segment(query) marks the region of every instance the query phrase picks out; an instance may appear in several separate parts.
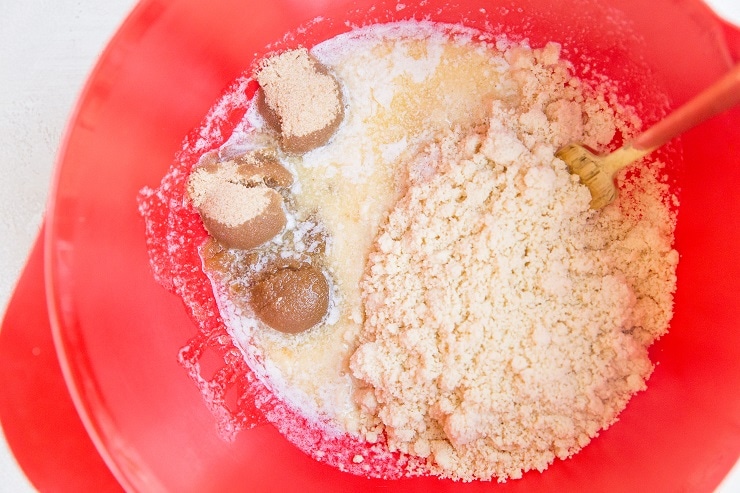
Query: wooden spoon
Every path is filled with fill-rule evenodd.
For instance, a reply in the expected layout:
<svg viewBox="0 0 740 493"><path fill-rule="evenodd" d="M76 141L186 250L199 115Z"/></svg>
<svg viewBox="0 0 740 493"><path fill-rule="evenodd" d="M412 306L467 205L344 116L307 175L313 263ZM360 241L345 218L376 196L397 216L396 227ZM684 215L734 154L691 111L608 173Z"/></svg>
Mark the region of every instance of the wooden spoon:
<svg viewBox="0 0 740 493"><path fill-rule="evenodd" d="M569 144L557 151L556 156L566 162L572 174L577 174L592 194L591 209L599 209L609 204L616 198L617 194L614 178L618 171L658 148L676 136L717 114L726 110L740 102L740 63L719 80L659 122L616 151L606 155L596 155L580 144Z"/></svg>

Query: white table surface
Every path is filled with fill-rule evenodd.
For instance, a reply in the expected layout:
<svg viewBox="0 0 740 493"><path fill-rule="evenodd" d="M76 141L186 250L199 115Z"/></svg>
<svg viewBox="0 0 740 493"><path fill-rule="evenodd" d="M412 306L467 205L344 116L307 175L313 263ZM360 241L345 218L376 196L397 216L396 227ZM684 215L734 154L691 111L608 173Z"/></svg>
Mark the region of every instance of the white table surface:
<svg viewBox="0 0 740 493"><path fill-rule="evenodd" d="M53 163L67 118L87 76L104 46L136 2L132 0L0 0L0 142L0 313L4 313L15 282L19 275L42 220ZM35 491L18 467L2 436L0 436L0 493L22 493ZM740 25L740 0L706 0L722 15ZM740 465L736 467L717 491L723 493L740 493Z"/></svg>
<svg viewBox="0 0 740 493"><path fill-rule="evenodd" d="M105 45L137 1L129 0L0 0L0 313L4 313L13 287L37 234L42 219L55 156L68 117L87 76ZM0 436L0 493L23 493L35 491L18 467L6 444L4 436Z"/></svg>

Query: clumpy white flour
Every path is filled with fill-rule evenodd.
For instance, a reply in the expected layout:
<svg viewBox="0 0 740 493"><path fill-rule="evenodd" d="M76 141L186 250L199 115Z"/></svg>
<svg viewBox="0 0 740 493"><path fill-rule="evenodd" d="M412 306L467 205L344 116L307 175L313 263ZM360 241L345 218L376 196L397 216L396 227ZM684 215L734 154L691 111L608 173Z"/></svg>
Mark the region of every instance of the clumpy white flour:
<svg viewBox="0 0 740 493"><path fill-rule="evenodd" d="M439 474L463 478L518 477L528 469L544 470L556 457L565 459L587 444L600 430L610 425L635 391L642 390L652 369L646 346L664 332L671 315L670 299L677 256L663 225L672 223L669 213L636 196L636 205L648 213L637 221L614 207L600 214L589 209L590 194L552 153L552 126L543 118L535 127L521 123L520 115L494 102L489 127L481 134L469 134L461 143L455 136L432 146L426 159L435 169L431 177L421 176L395 206L375 243L362 284L366 317L361 336L362 344L352 357L351 368L369 387L362 402L372 424L385 430L391 448L430 458ZM527 147L524 135L539 132L541 141Z"/></svg>
<svg viewBox="0 0 740 493"><path fill-rule="evenodd" d="M620 182L620 199L599 212L589 209L590 194L554 155L559 147L574 140L603 151L616 137L631 135L640 123L630 110L619 105L607 87L586 85L572 76L555 43L536 49L449 26L408 22L365 28L324 42L310 52L336 79L342 91L345 118L327 144L302 154L277 152L280 162L296 176L287 199L292 208L285 232L267 245L284 257L304 255L313 227L323 250L315 252L332 289L329 313L320 324L298 335L274 332L251 316L247 304L232 301L244 287L244 253L228 253L211 275L225 322L256 374L278 395L333 433L344 433L426 461L426 472L462 480L518 478L529 469L544 470L555 458L569 458L614 421L634 393L642 389L653 368L646 348L666 331L671 318L677 254L671 247L675 216L668 207L669 188L659 180L659 162ZM224 147L231 150L276 145L278 139L251 110L243 127Z"/></svg>

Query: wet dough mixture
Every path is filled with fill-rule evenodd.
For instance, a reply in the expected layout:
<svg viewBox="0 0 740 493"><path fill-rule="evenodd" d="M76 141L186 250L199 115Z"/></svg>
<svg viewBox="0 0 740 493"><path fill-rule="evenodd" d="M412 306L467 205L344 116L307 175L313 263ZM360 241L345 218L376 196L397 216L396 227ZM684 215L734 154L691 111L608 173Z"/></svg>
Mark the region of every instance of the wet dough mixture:
<svg viewBox="0 0 740 493"><path fill-rule="evenodd" d="M574 79L555 42L536 49L460 28L421 21L366 27L329 40L309 50L290 50L265 59L254 76L261 86L238 130L220 150L205 154L189 179L189 197L212 237L201 251L225 324L253 370L280 397L332 433L347 433L426 460L427 473L464 480L517 478L530 469L544 470L554 459L571 456L612 423L634 393L643 389L652 369L646 348L666 331L671 317L677 255L671 246L675 216L666 205L668 187L659 181L659 164L620 183L620 201L597 213L589 209L590 194L553 154L561 146L574 140L604 150L618 134L629 135L640 121L605 90Z"/></svg>

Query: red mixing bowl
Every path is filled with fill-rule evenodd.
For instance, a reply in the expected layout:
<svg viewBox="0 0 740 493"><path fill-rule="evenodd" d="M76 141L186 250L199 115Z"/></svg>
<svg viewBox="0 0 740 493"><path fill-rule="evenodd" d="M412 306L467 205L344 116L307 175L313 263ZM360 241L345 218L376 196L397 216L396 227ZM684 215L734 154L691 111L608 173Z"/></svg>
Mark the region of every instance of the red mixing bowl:
<svg viewBox="0 0 740 493"><path fill-rule="evenodd" d="M346 474L306 457L268 424L240 432L234 442L222 441L198 390L177 361L178 350L198 331L180 301L154 281L147 257L143 220L137 211L136 196L141 187L157 185L188 134L200 122L225 88L272 43L310 23L310 27L295 43L313 44L358 24L415 18L458 23L528 39L534 47L551 40L562 43L577 72L587 64L613 78L648 125L722 75L740 55L740 31L721 22L699 0L489 0L408 2L357 0L277 0L255 3L233 0L145 0L136 8L110 44L93 73L73 115L59 160L46 228L46 278L55 342L69 389L87 429L109 467L126 490L144 492L288 492L365 491L444 492L501 491L712 492L740 455L740 192L740 109L728 112L691 131L671 147L669 172L681 196L675 246L681 254L674 318L669 332L650 351L658 365L645 391L634 397L618 422L570 460L556 462L544 473L531 472L505 484L475 482L466 484L432 478L385 481Z"/></svg>

